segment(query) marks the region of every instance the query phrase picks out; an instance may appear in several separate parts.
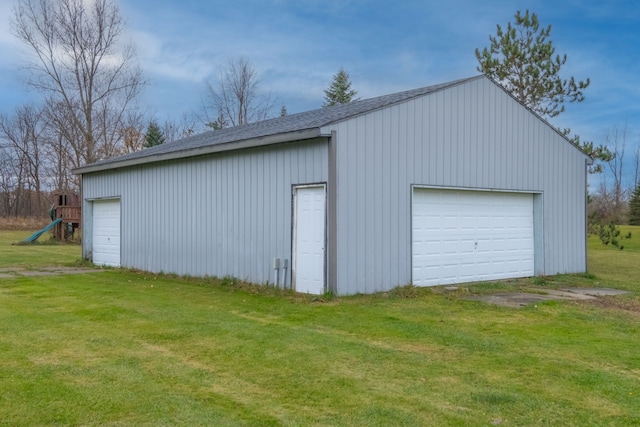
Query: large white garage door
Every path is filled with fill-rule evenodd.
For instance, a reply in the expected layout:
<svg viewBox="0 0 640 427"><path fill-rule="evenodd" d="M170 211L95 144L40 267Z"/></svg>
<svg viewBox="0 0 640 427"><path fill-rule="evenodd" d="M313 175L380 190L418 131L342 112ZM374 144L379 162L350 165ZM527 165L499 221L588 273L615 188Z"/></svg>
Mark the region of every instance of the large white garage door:
<svg viewBox="0 0 640 427"><path fill-rule="evenodd" d="M427 286L530 276L534 275L534 250L533 195L525 193L512 193L477 191L446 190L415 188L413 193L412 212L412 279L415 286Z"/></svg>
<svg viewBox="0 0 640 427"><path fill-rule="evenodd" d="M93 202L93 263L100 265L104 265L120 267L120 201L117 199L101 200Z"/></svg>

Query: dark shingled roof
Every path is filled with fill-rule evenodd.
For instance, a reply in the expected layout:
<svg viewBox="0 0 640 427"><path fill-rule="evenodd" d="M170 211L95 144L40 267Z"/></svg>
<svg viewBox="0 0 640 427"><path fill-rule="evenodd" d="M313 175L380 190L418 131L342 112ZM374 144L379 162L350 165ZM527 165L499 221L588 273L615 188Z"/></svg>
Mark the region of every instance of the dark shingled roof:
<svg viewBox="0 0 640 427"><path fill-rule="evenodd" d="M225 129L209 131L173 142L159 145L136 152L104 160L75 169L74 173L79 174L83 173L163 160L201 154L209 147L225 144L229 144L228 149L238 148L232 143L315 129L350 118L373 111L465 82L483 77L483 75L450 82L348 103L318 109ZM279 142L272 138L269 143Z"/></svg>

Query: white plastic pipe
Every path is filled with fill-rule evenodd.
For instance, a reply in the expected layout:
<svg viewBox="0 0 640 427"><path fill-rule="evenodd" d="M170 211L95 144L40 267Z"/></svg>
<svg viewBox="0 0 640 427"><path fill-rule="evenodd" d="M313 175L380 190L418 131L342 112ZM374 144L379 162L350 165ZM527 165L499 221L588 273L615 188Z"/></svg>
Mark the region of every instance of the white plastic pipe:
<svg viewBox="0 0 640 427"><path fill-rule="evenodd" d="M282 288L285 289L286 287L287 270L288 266L288 259L283 259L282 262L282 271L283 269L282 276Z"/></svg>
<svg viewBox="0 0 640 427"><path fill-rule="evenodd" d="M280 258L273 258L274 279L274 281L275 286L278 286L279 284L279 278L280 262Z"/></svg>

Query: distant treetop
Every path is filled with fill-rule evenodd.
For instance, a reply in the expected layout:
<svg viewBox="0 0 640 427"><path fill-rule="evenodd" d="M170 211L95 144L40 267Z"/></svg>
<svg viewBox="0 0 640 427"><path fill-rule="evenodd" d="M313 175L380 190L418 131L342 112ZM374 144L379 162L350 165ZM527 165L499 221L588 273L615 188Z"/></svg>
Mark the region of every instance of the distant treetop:
<svg viewBox="0 0 640 427"><path fill-rule="evenodd" d="M357 94L356 90L351 89L351 82L348 73L341 67L337 74L333 76L332 81L328 89L324 90L325 95L324 100L323 107L333 106L339 104L345 104L357 100L353 97Z"/></svg>
<svg viewBox="0 0 640 427"><path fill-rule="evenodd" d="M151 121L148 126L147 131L144 137L144 147L147 148L166 143L165 142L165 138L162 132L159 127L155 121Z"/></svg>

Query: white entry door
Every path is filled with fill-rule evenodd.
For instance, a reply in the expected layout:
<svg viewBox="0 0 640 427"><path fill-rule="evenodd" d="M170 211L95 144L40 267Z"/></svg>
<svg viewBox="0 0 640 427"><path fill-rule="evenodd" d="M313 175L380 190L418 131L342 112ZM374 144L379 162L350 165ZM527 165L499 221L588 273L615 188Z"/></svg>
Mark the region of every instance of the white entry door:
<svg viewBox="0 0 640 427"><path fill-rule="evenodd" d="M111 199L109 200L97 200L93 202L93 219L92 236L93 240L92 251L92 259L95 264L120 267L120 199Z"/></svg>
<svg viewBox="0 0 640 427"><path fill-rule="evenodd" d="M325 290L325 211L326 202L325 185L313 186L295 187L294 192L294 223L293 254L293 282L295 290L299 292L314 294L322 294Z"/></svg>
<svg viewBox="0 0 640 427"><path fill-rule="evenodd" d="M413 191L412 214L412 282L418 286L426 286L532 276L534 272L534 241L533 194L483 191L471 191L417 188Z"/></svg>

